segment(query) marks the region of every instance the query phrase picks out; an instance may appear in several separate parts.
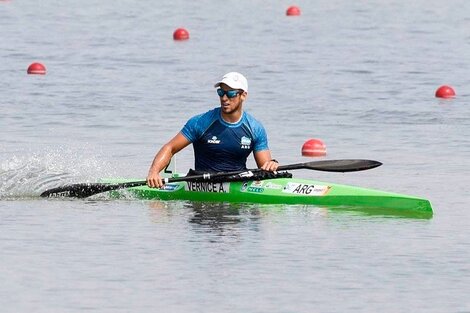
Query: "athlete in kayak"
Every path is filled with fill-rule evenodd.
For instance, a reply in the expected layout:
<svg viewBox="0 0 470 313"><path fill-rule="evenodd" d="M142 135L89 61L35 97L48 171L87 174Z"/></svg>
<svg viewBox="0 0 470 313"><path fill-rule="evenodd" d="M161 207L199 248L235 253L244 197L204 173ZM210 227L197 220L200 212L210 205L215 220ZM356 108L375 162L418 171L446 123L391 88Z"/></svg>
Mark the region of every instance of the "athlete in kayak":
<svg viewBox="0 0 470 313"><path fill-rule="evenodd" d="M252 151L257 165L257 167L267 171L276 171L279 165L277 161L271 158L266 132L262 124L249 114L243 111L243 104L247 97L248 89L247 79L241 74L237 72L226 73L214 86L220 99L220 106L202 114L197 115L188 120L180 132L160 149L154 158L148 173L147 182L149 187L161 188L163 184L160 173L169 163L173 155L192 143L195 157L195 172L220 172L245 170L247 158Z"/></svg>

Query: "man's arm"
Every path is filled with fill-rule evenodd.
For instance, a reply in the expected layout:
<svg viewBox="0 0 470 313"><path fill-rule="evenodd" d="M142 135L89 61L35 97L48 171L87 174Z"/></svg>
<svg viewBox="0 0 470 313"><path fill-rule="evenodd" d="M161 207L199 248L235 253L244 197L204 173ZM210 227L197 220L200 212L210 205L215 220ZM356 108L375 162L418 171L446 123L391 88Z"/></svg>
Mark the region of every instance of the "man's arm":
<svg viewBox="0 0 470 313"><path fill-rule="evenodd" d="M258 151L254 152L254 157L257 164L258 168L260 168L267 171L276 171L279 165L277 161L273 159L272 159L271 155L270 150L261 150L263 151Z"/></svg>
<svg viewBox="0 0 470 313"><path fill-rule="evenodd" d="M162 187L163 183L160 174L161 170L165 168L169 163L174 154L175 154L190 144L191 142L180 132L160 149L156 155L149 170L147 178L147 183L149 187L158 188Z"/></svg>

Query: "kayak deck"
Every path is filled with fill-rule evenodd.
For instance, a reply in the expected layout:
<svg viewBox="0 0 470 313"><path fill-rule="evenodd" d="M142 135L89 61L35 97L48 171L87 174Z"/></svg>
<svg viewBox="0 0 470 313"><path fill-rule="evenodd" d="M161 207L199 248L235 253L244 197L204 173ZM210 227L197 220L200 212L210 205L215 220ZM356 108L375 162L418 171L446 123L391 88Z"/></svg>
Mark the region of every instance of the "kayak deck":
<svg viewBox="0 0 470 313"><path fill-rule="evenodd" d="M301 204L323 206L339 206L386 209L427 213L432 214L432 208L429 201L418 197L358 187L311 180L291 178L279 178L259 181L225 182L184 182L168 183L161 189L150 188L146 186L134 187L126 190L139 199L178 200L217 202L279 204ZM131 181L131 179L106 179L105 183L121 183ZM113 196L118 196L120 192L114 192Z"/></svg>

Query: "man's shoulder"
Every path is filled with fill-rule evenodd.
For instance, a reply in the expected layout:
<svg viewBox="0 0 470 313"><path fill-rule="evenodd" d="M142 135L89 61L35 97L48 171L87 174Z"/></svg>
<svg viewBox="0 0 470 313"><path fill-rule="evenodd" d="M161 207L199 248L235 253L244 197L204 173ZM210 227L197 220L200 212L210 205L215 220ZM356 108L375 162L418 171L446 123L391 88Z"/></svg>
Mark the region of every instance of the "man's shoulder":
<svg viewBox="0 0 470 313"><path fill-rule="evenodd" d="M206 130L218 117L217 109L213 109L203 113L199 114L192 117L188 120L181 130L181 132L191 143L198 139L200 135L206 131Z"/></svg>
<svg viewBox="0 0 470 313"><path fill-rule="evenodd" d="M218 117L220 114L220 108L216 108L209 110L209 111L198 114L192 117L191 120L212 120L218 118Z"/></svg>
<svg viewBox="0 0 470 313"><path fill-rule="evenodd" d="M264 128L261 122L248 112L244 111L244 118L247 123L252 127L259 127Z"/></svg>
<svg viewBox="0 0 470 313"><path fill-rule="evenodd" d="M189 136L190 133L202 133L212 124L219 118L219 110L216 108L206 112L196 115L190 118L185 125L182 130L183 134L187 134Z"/></svg>

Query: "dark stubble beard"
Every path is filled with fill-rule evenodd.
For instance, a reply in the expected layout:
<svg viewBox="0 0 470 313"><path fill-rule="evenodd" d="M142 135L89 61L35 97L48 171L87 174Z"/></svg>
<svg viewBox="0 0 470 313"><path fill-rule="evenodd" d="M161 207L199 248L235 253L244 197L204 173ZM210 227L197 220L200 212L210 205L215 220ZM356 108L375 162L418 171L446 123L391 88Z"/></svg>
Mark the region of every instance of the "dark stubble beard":
<svg viewBox="0 0 470 313"><path fill-rule="evenodd" d="M241 108L241 107L243 103L242 101L239 101L235 108L230 110L231 111L225 111L225 108L222 104L221 106L222 112L225 114L229 115L235 112L240 108Z"/></svg>

